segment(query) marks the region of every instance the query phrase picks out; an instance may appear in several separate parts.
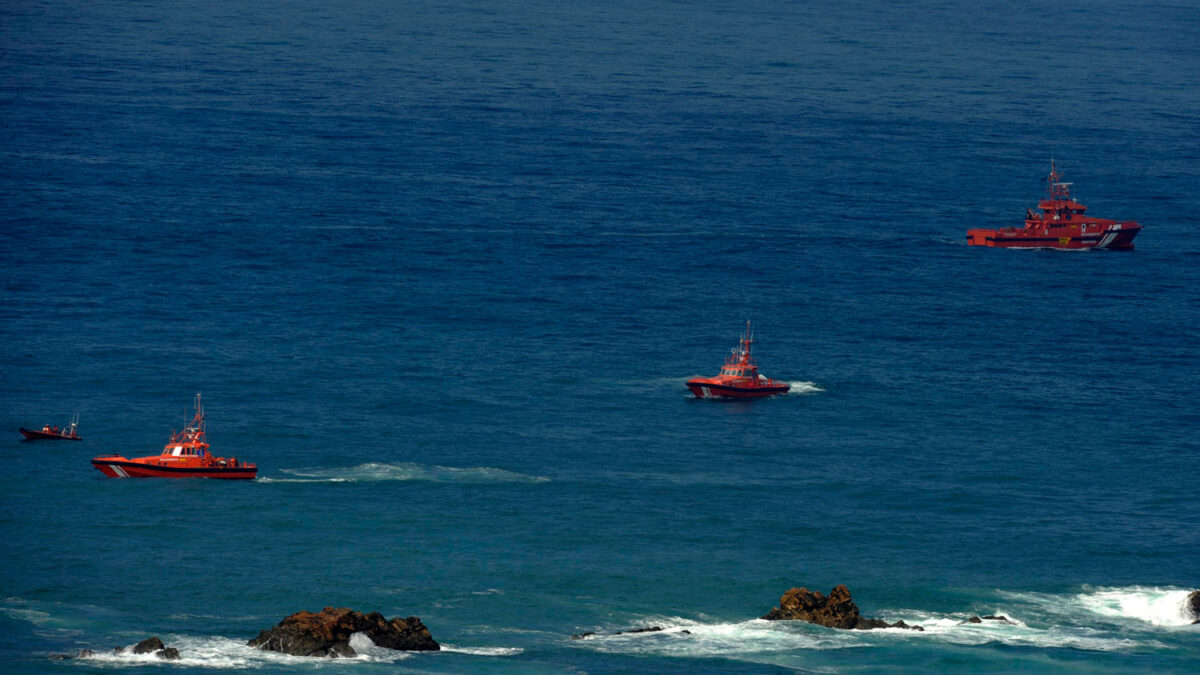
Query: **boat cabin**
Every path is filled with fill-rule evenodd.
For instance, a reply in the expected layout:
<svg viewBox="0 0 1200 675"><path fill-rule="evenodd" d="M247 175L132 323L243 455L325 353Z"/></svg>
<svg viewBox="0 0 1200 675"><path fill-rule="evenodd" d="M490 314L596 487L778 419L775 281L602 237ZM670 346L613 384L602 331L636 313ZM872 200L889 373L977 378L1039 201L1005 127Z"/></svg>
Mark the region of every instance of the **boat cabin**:
<svg viewBox="0 0 1200 675"><path fill-rule="evenodd" d="M189 444L183 444L175 445L169 444L163 448L162 456L185 457L204 457L206 453L207 444L199 444L195 445Z"/></svg>

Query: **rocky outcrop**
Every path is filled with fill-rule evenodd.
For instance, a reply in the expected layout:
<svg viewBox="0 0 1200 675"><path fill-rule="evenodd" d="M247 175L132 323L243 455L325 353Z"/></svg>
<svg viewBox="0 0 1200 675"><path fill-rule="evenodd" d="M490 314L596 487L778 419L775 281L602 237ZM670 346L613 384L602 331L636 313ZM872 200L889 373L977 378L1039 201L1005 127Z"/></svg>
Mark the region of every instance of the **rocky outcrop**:
<svg viewBox="0 0 1200 675"><path fill-rule="evenodd" d="M761 618L767 620L800 620L832 628L854 629L861 617L858 607L852 600L849 590L843 585L837 585L827 598L818 591L810 591L806 588L793 588L785 592L781 598L779 606L773 609Z"/></svg>
<svg viewBox="0 0 1200 675"><path fill-rule="evenodd" d="M385 619L379 612L364 614L345 608L326 607L319 614L302 611L288 616L273 628L261 631L259 636L247 642L249 646L298 656L335 657L350 657L357 654L349 643L351 635L360 632L365 633L377 646L390 649L412 651L437 651L441 647L431 636L429 631L417 617Z"/></svg>
<svg viewBox="0 0 1200 675"><path fill-rule="evenodd" d="M1200 590L1190 592L1185 600L1184 605L1185 616L1193 620L1193 623L1200 623Z"/></svg>
<svg viewBox="0 0 1200 675"><path fill-rule="evenodd" d="M165 646L161 639L155 636L142 641L133 646L132 651L133 654L139 654L154 653L165 649Z"/></svg>
<svg viewBox="0 0 1200 675"><path fill-rule="evenodd" d="M893 627L924 631L921 626L910 626L901 621L891 624L879 619L873 619L862 617L846 586L838 584L827 597L816 591L810 591L806 588L793 588L784 593L780 600L780 605L760 618L767 620L800 620L832 628L865 630L869 629Z"/></svg>
<svg viewBox="0 0 1200 675"><path fill-rule="evenodd" d="M178 650L172 647L166 647L159 637L151 637L140 642L128 649L128 652L136 655L147 654L152 654L161 659L168 660L178 660L180 657ZM124 647L116 647L113 652L115 654L121 654L126 653L127 649Z"/></svg>

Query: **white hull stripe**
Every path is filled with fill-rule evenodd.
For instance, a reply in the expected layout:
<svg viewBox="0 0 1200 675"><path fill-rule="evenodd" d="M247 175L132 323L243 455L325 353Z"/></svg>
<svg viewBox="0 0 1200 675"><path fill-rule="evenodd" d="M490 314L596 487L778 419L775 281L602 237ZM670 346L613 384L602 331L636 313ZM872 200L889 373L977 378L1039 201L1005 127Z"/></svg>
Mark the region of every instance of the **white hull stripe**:
<svg viewBox="0 0 1200 675"><path fill-rule="evenodd" d="M1107 247L1119 234L1121 229L1121 225L1117 224L1109 227L1108 231L1097 244L1096 247L1101 248Z"/></svg>
<svg viewBox="0 0 1200 675"><path fill-rule="evenodd" d="M109 465L114 471L116 473L121 477L129 477L126 471L121 467L117 465L113 464Z"/></svg>

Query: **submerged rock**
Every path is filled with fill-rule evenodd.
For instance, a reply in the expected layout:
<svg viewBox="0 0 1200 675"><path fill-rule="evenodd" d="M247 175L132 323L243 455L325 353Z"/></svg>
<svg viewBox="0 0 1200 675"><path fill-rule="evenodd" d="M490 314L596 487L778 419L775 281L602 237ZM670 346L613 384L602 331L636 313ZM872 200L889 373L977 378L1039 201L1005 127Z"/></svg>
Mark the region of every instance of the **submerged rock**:
<svg viewBox="0 0 1200 675"><path fill-rule="evenodd" d="M607 635L610 636L656 632L665 631L662 626L649 626L621 631L617 631ZM571 635L569 639L583 639L598 636L595 632L590 631L579 634ZM677 634L684 635L690 635L691 631L683 630Z"/></svg>
<svg viewBox="0 0 1200 675"><path fill-rule="evenodd" d="M659 626L653 626L649 627L645 627L633 629L625 631L619 631L613 634L615 635L638 633L655 632L663 631L663 628Z"/></svg>
<svg viewBox="0 0 1200 675"><path fill-rule="evenodd" d="M261 649L300 656L335 657L349 657L357 654L349 643L352 634L360 632L365 633L377 646L390 649L410 651L438 651L440 646L417 617L385 619L379 612L364 614L345 608L326 607L319 614L303 611L290 615L270 630L264 630L246 644Z"/></svg>
<svg viewBox="0 0 1200 675"><path fill-rule="evenodd" d="M1186 616L1194 620L1193 623L1200 623L1200 590L1190 592L1184 601L1184 610Z"/></svg>
<svg viewBox="0 0 1200 675"><path fill-rule="evenodd" d="M95 651L88 649L82 649L73 654L69 654L59 653L50 655L48 658L52 660L67 660L77 658L86 658L95 656Z"/></svg>
<svg viewBox="0 0 1200 675"><path fill-rule="evenodd" d="M891 624L879 619L873 619L862 617L846 586L838 584L827 597L816 591L810 591L806 588L793 588L784 593L780 600L780 605L760 618L767 620L799 620L832 628L865 630L879 628L895 627L923 631L921 626L910 626L901 621Z"/></svg>

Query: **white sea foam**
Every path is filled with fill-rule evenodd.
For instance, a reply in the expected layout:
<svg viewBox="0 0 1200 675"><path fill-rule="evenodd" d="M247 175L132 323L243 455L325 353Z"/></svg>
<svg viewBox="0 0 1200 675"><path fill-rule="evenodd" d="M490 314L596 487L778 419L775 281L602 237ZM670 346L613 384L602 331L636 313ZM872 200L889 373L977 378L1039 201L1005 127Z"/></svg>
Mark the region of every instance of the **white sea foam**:
<svg viewBox="0 0 1200 675"><path fill-rule="evenodd" d="M349 665L354 663L369 662L389 663L413 657L415 652L404 652L377 647L366 635L358 633L351 636L350 643L357 653L356 657L321 659L318 664L312 657L295 656L261 650L247 645L245 641L216 636L199 637L172 635L162 637L166 646L178 648L180 660L165 661L152 654L132 654L127 647L124 653L116 654L109 650L84 658L87 662L96 662L114 666L135 666L176 664L182 666L222 669L272 668L281 666L339 664Z"/></svg>
<svg viewBox="0 0 1200 675"><path fill-rule="evenodd" d="M294 478L261 478L260 482L275 483L298 482L355 482L414 481L456 483L533 483L548 482L548 478L527 475L492 467L448 467L410 463L382 463L372 462L350 467L321 467L286 469L280 470Z"/></svg>
<svg viewBox="0 0 1200 675"><path fill-rule="evenodd" d="M807 649L816 650L839 649L866 646L857 632L824 630L809 624L790 622L776 622L757 619L741 622L719 623L704 623L677 617L651 617L637 624L661 626L664 630L649 632L626 632L619 635L603 631L575 642L578 646L608 653L649 654L674 657L713 657L726 658L781 653Z"/></svg>
<svg viewBox="0 0 1200 675"><path fill-rule="evenodd" d="M599 629L595 635L576 641L579 646L605 652L675 656L732 658L757 661L774 654L799 650L822 650L881 647L912 640L966 646L996 644L1016 647L1059 648L1106 652L1125 652L1143 648L1161 648L1163 644L1149 636L1141 639L1095 626L1058 622L1029 624L1009 611L996 612L1006 616L1008 621L992 620L970 623L971 613L940 613L917 610L893 610L874 613L889 622L903 620L906 624L923 626L923 631L898 628L877 629L865 631L829 629L802 622L754 620L734 623L706 623L675 617L649 617L634 624L662 626L662 631L616 634ZM1066 597L1057 596L1061 603Z"/></svg>
<svg viewBox="0 0 1200 675"><path fill-rule="evenodd" d="M1088 612L1105 617L1133 619L1157 626L1174 626L1189 625L1196 619L1185 612L1185 601L1190 592L1186 589L1135 586L1122 588L1098 588L1075 596L1074 602Z"/></svg>
<svg viewBox="0 0 1200 675"><path fill-rule="evenodd" d="M813 382L801 381L795 381L790 383L788 394L804 394L821 392L826 391Z"/></svg>
<svg viewBox="0 0 1200 675"><path fill-rule="evenodd" d="M508 647L463 647L451 645L443 643L440 651L452 653L460 653L481 656L508 656L521 654L524 650L522 648Z"/></svg>
<svg viewBox="0 0 1200 675"><path fill-rule="evenodd" d="M25 608L9 607L0 608L0 610L3 614L8 617L15 620L28 622L36 626L44 626L54 621L49 613L43 611Z"/></svg>
<svg viewBox="0 0 1200 675"><path fill-rule="evenodd" d="M1087 587L1081 592L1067 595L1025 592L1011 592L1001 594L1013 602L1026 605L1038 612L1050 616L1054 622L1084 625L1093 624L1098 620L1124 624L1130 627L1169 627L1190 625L1195 619L1185 613L1185 602L1190 590L1176 587L1131 586L1127 587Z"/></svg>

